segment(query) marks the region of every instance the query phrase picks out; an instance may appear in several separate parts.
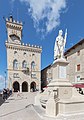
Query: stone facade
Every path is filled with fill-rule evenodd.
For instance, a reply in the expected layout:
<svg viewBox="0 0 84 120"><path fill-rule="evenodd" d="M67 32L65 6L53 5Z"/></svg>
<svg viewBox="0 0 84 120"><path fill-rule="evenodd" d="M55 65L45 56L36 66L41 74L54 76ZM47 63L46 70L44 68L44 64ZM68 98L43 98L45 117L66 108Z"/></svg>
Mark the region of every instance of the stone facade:
<svg viewBox="0 0 84 120"><path fill-rule="evenodd" d="M66 59L69 61L69 65L67 67L67 77L73 84L76 83L84 83L84 39L80 41L75 45L66 51L65 54Z"/></svg>
<svg viewBox="0 0 84 120"><path fill-rule="evenodd" d="M21 23L17 21L17 23L14 19L13 21L13 17L11 15L9 19L6 19L6 23L7 33L8 37L6 43L5 43L7 51L7 62L8 78L8 87L14 91L15 91L15 92L19 90L21 92L28 92L38 90L40 91L41 87L41 57L42 47L36 46L35 44L35 46L28 44L24 45L24 43L22 43L22 31L23 27L22 23Z"/></svg>

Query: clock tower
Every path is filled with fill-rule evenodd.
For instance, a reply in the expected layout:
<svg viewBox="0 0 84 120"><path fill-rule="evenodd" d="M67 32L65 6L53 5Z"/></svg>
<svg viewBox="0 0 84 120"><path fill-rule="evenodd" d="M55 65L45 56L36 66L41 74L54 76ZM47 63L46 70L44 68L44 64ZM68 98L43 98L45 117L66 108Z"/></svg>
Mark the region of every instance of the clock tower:
<svg viewBox="0 0 84 120"><path fill-rule="evenodd" d="M14 19L13 21L13 16L8 17L10 18L6 18L6 24L7 32L8 40L7 41L8 43L21 44L22 34L22 29L23 27L22 22L18 22L17 20L17 23Z"/></svg>
<svg viewBox="0 0 84 120"><path fill-rule="evenodd" d="M7 72L8 84L8 88L13 91L16 92L18 91L23 92L27 92L39 90L40 92L41 87L41 83L40 79L41 75L40 69L41 61L41 54L42 48L39 46L27 44L24 44L22 41L22 32L23 24L20 22L14 20L12 16L11 16L7 19L6 20L7 35L7 39L5 43L7 52Z"/></svg>

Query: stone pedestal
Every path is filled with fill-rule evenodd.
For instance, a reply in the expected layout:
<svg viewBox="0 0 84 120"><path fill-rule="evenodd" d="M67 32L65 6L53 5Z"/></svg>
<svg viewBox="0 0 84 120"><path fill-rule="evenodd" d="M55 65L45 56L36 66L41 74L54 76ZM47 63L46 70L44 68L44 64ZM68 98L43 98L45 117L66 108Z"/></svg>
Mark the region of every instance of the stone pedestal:
<svg viewBox="0 0 84 120"><path fill-rule="evenodd" d="M57 104L53 98L50 98L46 104L46 114L49 116L56 116L58 112L57 110L58 108L58 102ZM49 108L50 108L50 109L49 110Z"/></svg>
<svg viewBox="0 0 84 120"><path fill-rule="evenodd" d="M58 94L57 96L57 90L56 90L52 92L52 97L49 98L46 104L46 114L49 116L56 116L58 113L58 103L59 99L57 98Z"/></svg>
<svg viewBox="0 0 84 120"><path fill-rule="evenodd" d="M46 114L49 116L56 116L62 114L60 115L69 114L75 114L79 113L84 112L84 96L78 93L77 91L72 85L69 81L66 76L66 66L67 66L69 62L68 62L64 59L57 59L57 60L53 62L52 66L53 72L53 79L49 84L47 88L41 96L41 98L40 98L42 102L40 103L43 105L42 103L45 102L45 104L44 104L46 108ZM54 91L56 91L56 94L54 94Z"/></svg>

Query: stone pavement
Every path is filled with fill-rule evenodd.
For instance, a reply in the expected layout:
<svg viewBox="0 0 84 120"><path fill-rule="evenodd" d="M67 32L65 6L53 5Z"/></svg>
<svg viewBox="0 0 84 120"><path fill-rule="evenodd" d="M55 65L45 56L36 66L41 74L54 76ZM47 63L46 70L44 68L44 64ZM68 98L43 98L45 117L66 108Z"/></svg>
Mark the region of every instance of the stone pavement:
<svg viewBox="0 0 84 120"><path fill-rule="evenodd" d="M0 106L0 120L84 120L84 114L80 113L82 114L68 115L64 116L60 115L62 116L53 117L49 117L45 115L45 109L41 108L38 106L34 106L34 98L37 93L33 92L35 93L23 93L17 96L17 93L14 93L14 95L10 97L9 98L5 103Z"/></svg>
<svg viewBox="0 0 84 120"><path fill-rule="evenodd" d="M34 98L36 94L35 92L33 93L24 93L20 94L20 96L18 95L17 97L17 93L14 93L14 95L10 97L9 98L5 103L0 106L0 120L41 120L41 118L39 117L34 109L33 105L31 104L34 104Z"/></svg>

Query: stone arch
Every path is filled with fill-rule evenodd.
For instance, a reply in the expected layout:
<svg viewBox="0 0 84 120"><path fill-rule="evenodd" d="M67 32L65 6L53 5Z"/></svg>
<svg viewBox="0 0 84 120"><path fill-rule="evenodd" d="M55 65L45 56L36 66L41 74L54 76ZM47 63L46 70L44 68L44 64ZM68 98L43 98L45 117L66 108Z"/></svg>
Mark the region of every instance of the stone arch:
<svg viewBox="0 0 84 120"><path fill-rule="evenodd" d="M36 82L32 81L34 82L31 82L30 86L30 90L34 92L36 91Z"/></svg>
<svg viewBox="0 0 84 120"><path fill-rule="evenodd" d="M15 92L21 91L20 90L20 86L19 82L15 81L13 84L14 93Z"/></svg>
<svg viewBox="0 0 84 120"><path fill-rule="evenodd" d="M25 80L22 84L22 92L28 92L28 84Z"/></svg>

